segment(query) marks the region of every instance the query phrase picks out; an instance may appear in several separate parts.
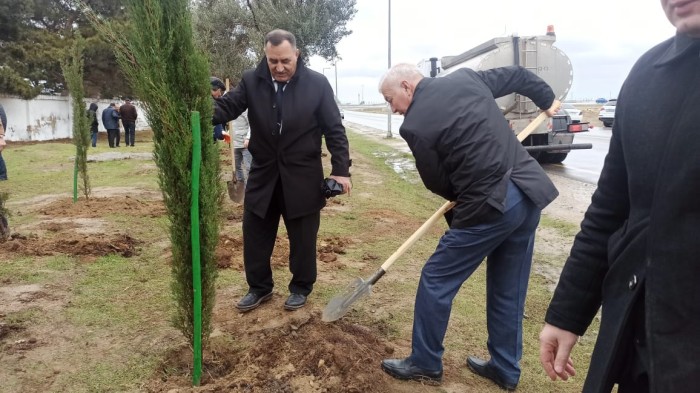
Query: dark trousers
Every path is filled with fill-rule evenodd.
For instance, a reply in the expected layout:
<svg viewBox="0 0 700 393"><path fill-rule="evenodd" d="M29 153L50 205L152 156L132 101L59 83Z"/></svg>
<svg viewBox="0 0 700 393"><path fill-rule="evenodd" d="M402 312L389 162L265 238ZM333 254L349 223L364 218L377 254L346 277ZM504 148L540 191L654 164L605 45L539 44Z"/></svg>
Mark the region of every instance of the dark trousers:
<svg viewBox="0 0 700 393"><path fill-rule="evenodd" d="M119 129L109 129L107 130L108 136L108 143L110 148L116 147L119 146Z"/></svg>
<svg viewBox="0 0 700 393"><path fill-rule="evenodd" d="M290 293L296 293L306 295L310 294L317 277L316 256L317 237L320 224L320 211L299 218L289 219L284 208L284 197L281 182L279 178L271 202L265 217L261 218L248 210L244 211L243 222L244 262L246 277L250 292L265 294L271 292L274 286L271 265L271 258L274 247L279 225L280 216L282 217L288 234L289 244L289 265L292 278L288 286Z"/></svg>
<svg viewBox="0 0 700 393"><path fill-rule="evenodd" d="M125 132L125 144L128 146L134 146L135 138L135 123L131 122L123 122L123 124Z"/></svg>
<svg viewBox="0 0 700 393"><path fill-rule="evenodd" d="M1 150L0 152L0 180L8 180L7 170L5 162L2 156Z"/></svg>
<svg viewBox="0 0 700 393"><path fill-rule="evenodd" d="M520 377L520 361L522 354L522 320L534 245L535 232L540 216L540 211L518 188L514 183L510 182L506 200L506 209L501 218L494 221L465 228L451 228L442 237L434 253L428 260L422 270L415 301L411 361L418 367L432 371L442 370L443 341L451 312L453 300L461 286L487 257L486 280L486 305L488 340L486 344L491 357L488 363L509 383L517 384Z"/></svg>

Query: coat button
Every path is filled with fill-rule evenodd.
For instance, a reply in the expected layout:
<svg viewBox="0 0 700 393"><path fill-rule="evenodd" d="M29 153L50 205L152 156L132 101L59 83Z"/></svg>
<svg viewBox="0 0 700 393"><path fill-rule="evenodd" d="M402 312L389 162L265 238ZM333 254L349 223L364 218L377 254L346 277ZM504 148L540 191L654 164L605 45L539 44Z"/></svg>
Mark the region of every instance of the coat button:
<svg viewBox="0 0 700 393"><path fill-rule="evenodd" d="M636 275L633 275L628 284L628 286L630 290L634 290L634 289L637 285L637 279Z"/></svg>

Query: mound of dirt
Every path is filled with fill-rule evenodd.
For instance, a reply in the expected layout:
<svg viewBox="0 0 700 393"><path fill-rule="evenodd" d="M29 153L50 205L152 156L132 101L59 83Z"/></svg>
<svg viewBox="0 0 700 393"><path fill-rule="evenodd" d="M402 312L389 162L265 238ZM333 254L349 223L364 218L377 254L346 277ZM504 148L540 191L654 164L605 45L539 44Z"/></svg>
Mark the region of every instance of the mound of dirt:
<svg viewBox="0 0 700 393"><path fill-rule="evenodd" d="M59 199L39 209L39 212L48 216L57 217L68 217L72 218L79 217L96 218L111 214L124 214L132 216L138 216L157 217L165 215L166 211L162 200L154 200L138 197L138 198L127 195L114 195L107 197L93 197L88 200L80 200L77 204L70 199Z"/></svg>
<svg viewBox="0 0 700 393"><path fill-rule="evenodd" d="M60 254L88 257L97 257L115 254L127 257L131 257L137 254L140 241L124 234L111 235L99 234L86 235L67 232L62 232L59 239L42 239L35 234L23 235L16 233L12 234L9 240L5 242L0 250L0 254L12 253L30 256L48 256Z"/></svg>
<svg viewBox="0 0 700 393"><path fill-rule="evenodd" d="M227 325L226 335L233 337L234 342L221 336L211 337L203 362L202 386L195 391L271 393L370 392L388 391L386 376L378 366L380 360L395 352L393 347L379 339L377 334L368 328L341 320L331 324L322 322L317 312L301 310L293 313L266 306L249 314L228 316L239 321ZM189 347L184 347L170 354L160 368L160 372L147 387L150 392L192 392L193 388L182 388L191 380L192 352Z"/></svg>

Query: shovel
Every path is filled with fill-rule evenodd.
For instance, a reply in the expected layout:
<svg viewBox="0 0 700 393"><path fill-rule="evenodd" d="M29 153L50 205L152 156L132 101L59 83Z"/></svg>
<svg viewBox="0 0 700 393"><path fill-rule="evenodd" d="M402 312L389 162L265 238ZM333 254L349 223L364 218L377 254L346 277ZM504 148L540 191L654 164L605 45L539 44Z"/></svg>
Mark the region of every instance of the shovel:
<svg viewBox="0 0 700 393"><path fill-rule="evenodd" d="M244 198L245 192L245 187L244 183L238 181L236 174L235 161L234 144L232 140L230 140L230 144L232 157L232 180L227 182L227 187L229 198L234 202L238 203L242 203Z"/></svg>
<svg viewBox="0 0 700 393"><path fill-rule="evenodd" d="M548 117L545 112L541 112L538 116L529 123L517 136L518 141L522 142L526 138Z"/></svg>
<svg viewBox="0 0 700 393"><path fill-rule="evenodd" d="M341 318L357 300L369 294L372 286L384 275L391 265L427 231L437 220L454 206L455 202L446 202L419 228L391 255L371 277L366 280L359 278L355 279L342 293L331 299L323 311L322 316L322 321L327 322L335 321Z"/></svg>

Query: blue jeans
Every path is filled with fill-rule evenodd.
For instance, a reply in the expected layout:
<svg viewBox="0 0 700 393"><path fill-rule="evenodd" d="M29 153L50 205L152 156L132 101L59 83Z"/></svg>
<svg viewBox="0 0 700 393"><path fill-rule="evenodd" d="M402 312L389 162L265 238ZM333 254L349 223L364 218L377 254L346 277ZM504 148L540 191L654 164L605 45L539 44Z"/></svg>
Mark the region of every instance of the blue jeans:
<svg viewBox="0 0 700 393"><path fill-rule="evenodd" d="M0 180L6 180L8 179L7 174L7 170L5 162L2 156L1 150L0 152Z"/></svg>
<svg viewBox="0 0 700 393"><path fill-rule="evenodd" d="M236 173L235 173L237 181L241 181L246 184L251 165L252 160L252 156L249 151L245 148L234 148L234 154Z"/></svg>
<svg viewBox="0 0 700 393"><path fill-rule="evenodd" d="M476 225L468 228L449 229L440 240L435 252L426 263L422 271L416 297L413 331L411 360L417 366L429 371L442 370L443 341L450 316L453 299L461 286L487 257L487 323L488 337L487 346L491 357L490 362L509 383L518 383L520 375L519 361L522 356L522 320L534 245L535 232L541 211L510 181L506 201L506 209L502 217L489 223Z"/></svg>
<svg viewBox="0 0 700 393"><path fill-rule="evenodd" d="M91 134L91 143L92 147L96 147L96 144L98 135L97 131L92 131Z"/></svg>

